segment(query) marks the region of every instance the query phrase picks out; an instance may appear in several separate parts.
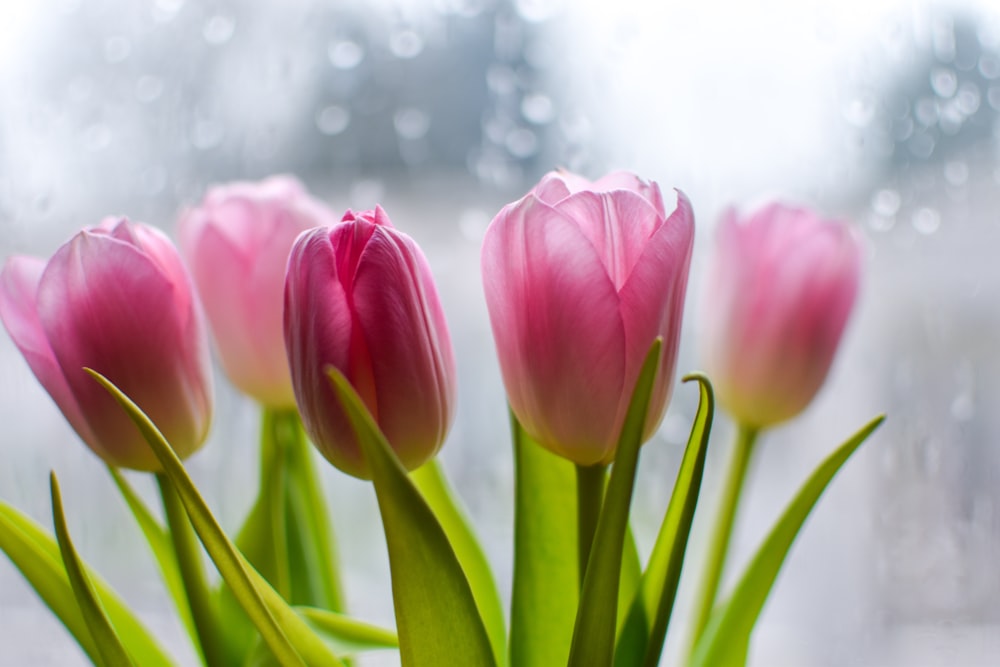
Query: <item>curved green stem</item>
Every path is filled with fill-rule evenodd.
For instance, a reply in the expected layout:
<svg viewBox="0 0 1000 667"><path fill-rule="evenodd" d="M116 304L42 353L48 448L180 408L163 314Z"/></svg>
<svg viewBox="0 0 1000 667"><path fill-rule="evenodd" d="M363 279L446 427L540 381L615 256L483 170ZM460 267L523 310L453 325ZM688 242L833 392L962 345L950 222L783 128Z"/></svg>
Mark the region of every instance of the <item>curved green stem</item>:
<svg viewBox="0 0 1000 667"><path fill-rule="evenodd" d="M576 465L577 499L579 578L582 587L603 501L606 477L606 467L603 463L590 466Z"/></svg>
<svg viewBox="0 0 1000 667"><path fill-rule="evenodd" d="M726 478L718 515L705 558L705 567L701 586L692 618L694 622L690 650L693 650L708 623L715 602L728 548L740 495L756 439L759 432L757 428L742 425L738 428L727 478Z"/></svg>
<svg viewBox="0 0 1000 667"><path fill-rule="evenodd" d="M173 546L192 617L199 641L199 645L205 664L209 667L230 664L225 655L220 641L222 634L212 601L211 592L206 581L202 560L201 548L179 497L163 473L158 473L156 477Z"/></svg>

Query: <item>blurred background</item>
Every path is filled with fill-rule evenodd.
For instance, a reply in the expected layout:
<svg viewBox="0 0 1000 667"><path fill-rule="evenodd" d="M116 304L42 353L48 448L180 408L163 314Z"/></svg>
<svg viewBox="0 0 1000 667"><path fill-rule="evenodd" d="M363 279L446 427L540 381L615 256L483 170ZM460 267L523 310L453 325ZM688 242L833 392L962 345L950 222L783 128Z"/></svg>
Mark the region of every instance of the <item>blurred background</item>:
<svg viewBox="0 0 1000 667"><path fill-rule="evenodd" d="M459 362L460 406L442 461L476 521L505 595L509 597L512 529L512 469L504 398L479 281L478 252L485 226L504 203L518 198L545 172L560 165L594 178L619 167L687 192L699 225L678 371L697 370L702 271L720 211L777 195L853 221L867 237L868 261L862 295L827 386L804 416L766 436L750 471L728 571L730 582L810 470L841 441L879 411L890 418L838 476L800 535L753 636L752 665L996 665L1000 655L1000 268L994 256L1000 244L1000 8L988 1L912 2L881 0L652 3L641 0L280 0L235 2L179 0L43 0L0 3L0 253L48 256L76 230L115 213L154 224L173 235L178 211L197 202L211 183L293 172L335 209L385 207L396 225L421 242L438 280ZM187 663L194 663L141 536L98 459L80 444L6 335L0 335L0 497L49 525L48 470L59 473L77 547ZM256 492L256 408L219 374L214 434L188 466L227 530L236 529ZM326 490L341 542L351 608L365 619L392 625L387 560L372 489L325 466ZM7 665L83 665L83 655L6 559L0 557L0 663ZM645 446L633 512L641 552L647 555L669 496L698 393L681 385L658 435ZM664 665L683 643L683 616L733 429L722 417L716 426L702 502ZM134 475L133 482L156 504L150 482ZM393 665L395 657L374 655L365 665Z"/></svg>

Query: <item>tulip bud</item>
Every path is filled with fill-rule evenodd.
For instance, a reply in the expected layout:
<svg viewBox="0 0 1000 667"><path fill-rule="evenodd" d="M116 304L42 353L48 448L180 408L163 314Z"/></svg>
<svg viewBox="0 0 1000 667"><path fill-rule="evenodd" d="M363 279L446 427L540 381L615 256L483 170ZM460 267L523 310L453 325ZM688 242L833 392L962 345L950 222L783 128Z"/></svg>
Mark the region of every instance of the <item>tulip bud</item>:
<svg viewBox="0 0 1000 667"><path fill-rule="evenodd" d="M828 371L857 294L861 264L861 247L854 231L844 223L823 220L809 210L771 204L742 219L732 210L726 213L718 230L715 258L709 276L703 314L704 359L721 405L745 426L761 428L787 420L802 411L819 391Z"/></svg>
<svg viewBox="0 0 1000 667"><path fill-rule="evenodd" d="M448 330L426 259L413 239L393 228L385 212L378 207L373 211L347 212L340 224L304 232L297 240L290 255L286 279L284 320L285 340L296 399L306 430L322 454L341 471L364 479L371 475L351 426L341 408L325 370L333 365L351 382L407 470L415 469L432 457L441 446L452 419L455 396L455 365Z"/></svg>
<svg viewBox="0 0 1000 667"><path fill-rule="evenodd" d="M582 466L613 461L622 425L644 359L657 336L663 339L662 357L644 430L644 441L654 433L666 409L675 370L684 299L693 243L693 215L688 200L678 191L676 209L667 218L659 186L623 172L613 173L593 183L575 175L562 172L548 174L528 195L500 211L487 230L482 251L482 277L500 364L511 408L525 430L542 445Z"/></svg>
<svg viewBox="0 0 1000 667"><path fill-rule="evenodd" d="M123 220L106 220L100 227L84 229L58 250L48 263L29 257L11 257L0 276L0 318L36 376L85 443L110 465L150 471L161 468L154 454L124 410L83 368L88 366L102 374L129 396L157 425L182 459L197 450L207 437L211 412L211 380L205 328L189 277L170 241L157 229Z"/></svg>
<svg viewBox="0 0 1000 667"><path fill-rule="evenodd" d="M298 181L289 176L276 176L257 183L234 183L210 189L201 206L183 213L179 226L180 243L198 289L219 351L223 367L235 386L266 406L277 408L293 406L295 402L284 345L282 315L285 271L290 250L297 236L306 229L336 223L335 215L322 204L309 196Z"/></svg>

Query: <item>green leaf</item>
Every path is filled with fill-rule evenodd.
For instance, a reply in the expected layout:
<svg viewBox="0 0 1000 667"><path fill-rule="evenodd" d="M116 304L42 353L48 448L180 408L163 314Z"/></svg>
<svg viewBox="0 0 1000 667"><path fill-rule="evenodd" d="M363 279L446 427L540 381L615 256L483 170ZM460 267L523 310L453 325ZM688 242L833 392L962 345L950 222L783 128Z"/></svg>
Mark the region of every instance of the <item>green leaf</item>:
<svg viewBox="0 0 1000 667"><path fill-rule="evenodd" d="M619 588L617 612L617 623L616 636L620 635L625 624L630 608L639 588L643 572L640 558L631 526L627 526L626 534L623 549L622 563Z"/></svg>
<svg viewBox="0 0 1000 667"><path fill-rule="evenodd" d="M30 518L6 503L0 502L0 546L46 605L63 624L95 665L105 664L77 604L62 562L58 544L45 530ZM168 667L174 664L149 632L110 587L88 567L86 571L107 613L129 652L140 665L153 667Z"/></svg>
<svg viewBox="0 0 1000 667"><path fill-rule="evenodd" d="M677 591L688 540L699 495L714 412L714 398L711 384L705 375L698 373L685 376L684 381L698 380L700 392L699 406L679 470L670 501L647 567L619 638L615 656L615 667L628 667L641 664L652 667L658 664Z"/></svg>
<svg viewBox="0 0 1000 667"><path fill-rule="evenodd" d="M518 667L550 667L567 663L580 589L578 566L577 478L575 466L569 461L543 448L529 436L511 413L515 471L515 510L513 580L511 604L510 663Z"/></svg>
<svg viewBox="0 0 1000 667"><path fill-rule="evenodd" d="M830 455L813 473L788 506L747 567L728 601L716 609L692 656L692 665L708 667L722 666L726 667L744 664L752 630L795 538L821 495L835 475L853 453L885 419L884 415L872 420Z"/></svg>
<svg viewBox="0 0 1000 667"><path fill-rule="evenodd" d="M350 656L369 651L398 648L398 641L395 632L354 619L339 613L308 607L294 607L295 612L318 634L322 637L330 648L339 655ZM258 641L245 663L245 667L272 667L275 663L273 657L262 643Z"/></svg>
<svg viewBox="0 0 1000 667"><path fill-rule="evenodd" d="M105 388L126 411L150 445L163 468L163 473L179 496L195 530L221 575L281 665L305 665L303 658L311 665L341 665L340 661L328 651L319 638L312 632L264 579L251 567L228 539L197 490L180 461L164 437L141 410L111 382L92 369L85 369Z"/></svg>
<svg viewBox="0 0 1000 667"><path fill-rule="evenodd" d="M101 656L103 664L107 667L133 667L133 662L104 611L72 543L65 520L58 482L54 473L50 473L50 488L54 525L58 543L68 578L74 595L87 626Z"/></svg>
<svg viewBox="0 0 1000 667"><path fill-rule="evenodd" d="M464 571L489 637L497 665L506 664L506 634L503 607L488 561L458 500L450 487L436 458L410 473L410 479L421 493L442 527Z"/></svg>
<svg viewBox="0 0 1000 667"><path fill-rule="evenodd" d="M617 607L624 542L640 447L651 393L657 374L663 341L658 337L648 352L636 383L622 429L612 470L581 592L568 666L612 665L617 624Z"/></svg>
<svg viewBox="0 0 1000 667"><path fill-rule="evenodd" d="M193 623L176 557L172 548L169 533L153 515L138 495L119 471L109 465L107 468L142 532L158 564L162 578L185 628L193 644L198 647L198 637Z"/></svg>
<svg viewBox="0 0 1000 667"><path fill-rule="evenodd" d="M335 368L329 367L328 372L335 392L355 432L370 470L383 521L389 555L393 594L402 663L403 667L421 667L435 665L472 665L485 667L496 664L488 636L471 589L460 562L432 510L414 485L348 380Z"/></svg>

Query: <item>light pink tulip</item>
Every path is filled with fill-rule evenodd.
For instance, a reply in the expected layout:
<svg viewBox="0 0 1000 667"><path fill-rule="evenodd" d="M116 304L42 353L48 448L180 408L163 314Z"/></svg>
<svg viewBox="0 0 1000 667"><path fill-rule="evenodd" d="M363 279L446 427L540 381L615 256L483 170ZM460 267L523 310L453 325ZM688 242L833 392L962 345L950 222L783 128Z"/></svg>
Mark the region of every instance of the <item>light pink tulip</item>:
<svg viewBox="0 0 1000 667"><path fill-rule="evenodd" d="M48 263L29 257L11 257L0 276L0 318L36 376L85 443L108 464L140 470L159 470L158 460L122 407L82 368L91 367L107 377L141 407L165 435L181 458L188 456L202 445L209 429L211 410L211 381L206 332L189 277L170 241L158 230L121 219L81 231L59 249Z"/></svg>
<svg viewBox="0 0 1000 667"><path fill-rule="evenodd" d="M482 251L482 276L499 360L511 408L527 432L552 451L584 466L613 460L621 427L641 365L656 336L663 337L663 352L643 437L650 438L663 417L671 392L694 232L693 215L687 198L678 191L676 209L667 217L659 187L626 172L613 173L593 183L571 173L550 173L524 198L503 208L488 227Z"/></svg>
<svg viewBox="0 0 1000 667"><path fill-rule="evenodd" d="M823 384L857 295L862 251L857 235L847 224L823 220L809 210L771 203L743 219L734 211L727 211L718 229L716 251L709 275L703 312L704 359L721 405L746 427L766 427L797 415L808 405Z"/></svg>
<svg viewBox="0 0 1000 667"><path fill-rule="evenodd" d="M333 365L349 379L408 471L429 460L441 447L452 419L455 397L455 364L448 330L426 259L412 238L394 229L382 208L358 213L348 211L339 225L307 231L297 239L289 259L285 292L285 340L298 407L313 442L330 462L348 474L367 479L369 472L352 429L342 411L325 369Z"/></svg>
<svg viewBox="0 0 1000 667"><path fill-rule="evenodd" d="M180 244L201 296L225 371L237 388L269 407L289 407L295 404L284 344L282 318L285 271L290 250L297 236L306 229L336 223L336 217L328 208L308 195L298 180L288 176L276 176L257 183L240 182L211 188L200 207L184 212L179 224Z"/></svg>

